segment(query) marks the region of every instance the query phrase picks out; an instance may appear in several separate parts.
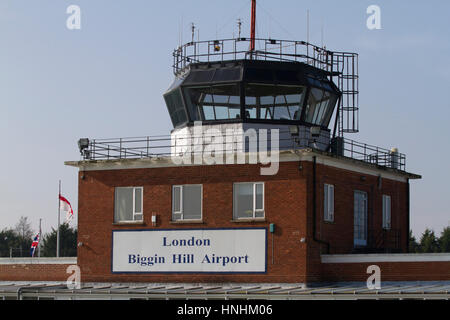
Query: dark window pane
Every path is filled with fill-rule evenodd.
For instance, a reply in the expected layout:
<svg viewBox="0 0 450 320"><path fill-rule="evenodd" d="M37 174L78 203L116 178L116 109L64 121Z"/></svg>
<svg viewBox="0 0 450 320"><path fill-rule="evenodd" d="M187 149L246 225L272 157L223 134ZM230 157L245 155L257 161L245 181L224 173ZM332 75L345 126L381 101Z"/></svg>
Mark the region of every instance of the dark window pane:
<svg viewBox="0 0 450 320"><path fill-rule="evenodd" d="M330 120L333 113L337 98L335 95L327 91L325 91L315 88L313 88L308 99L306 111L305 121L317 125L328 126Z"/></svg>
<svg viewBox="0 0 450 320"><path fill-rule="evenodd" d="M202 194L202 190L201 186L185 185L183 188L183 219L202 219L201 204Z"/></svg>
<svg viewBox="0 0 450 320"><path fill-rule="evenodd" d="M180 89L177 89L165 94L164 97L172 122L175 127L186 122L187 122L187 116L183 104Z"/></svg>
<svg viewBox="0 0 450 320"><path fill-rule="evenodd" d="M203 83L212 81L215 71L214 69L210 70L191 70L184 83L184 84L188 84Z"/></svg>
<svg viewBox="0 0 450 320"><path fill-rule="evenodd" d="M185 94L187 102L187 106L191 116L195 114L195 117L191 117L194 121L199 120L218 120L235 119L240 117L240 100L239 89L237 85L225 85L221 86L193 87L185 88Z"/></svg>
<svg viewBox="0 0 450 320"><path fill-rule="evenodd" d="M253 68L247 68L245 78L246 76L247 81L251 81L253 80L258 81L262 81L273 82L274 80L274 76L272 70L259 69Z"/></svg>
<svg viewBox="0 0 450 320"><path fill-rule="evenodd" d="M227 81L240 81L241 77L241 69L239 66L238 68L234 68L218 69L216 71L213 78L213 82L217 82L222 81L222 82Z"/></svg>
<svg viewBox="0 0 450 320"><path fill-rule="evenodd" d="M133 221L133 188L128 188L116 187L115 190L115 195L114 220L115 222L126 221Z"/></svg>
<svg viewBox="0 0 450 320"><path fill-rule="evenodd" d="M250 116L250 118L260 119L283 120L300 120L301 113L306 91L306 87L296 86L274 85L248 84L245 91L246 97L246 111Z"/></svg>
<svg viewBox="0 0 450 320"><path fill-rule="evenodd" d="M263 199L264 189L264 185L260 183L256 184L255 183L256 195L256 202L255 200L256 205L255 210L261 210L264 208Z"/></svg>
<svg viewBox="0 0 450 320"><path fill-rule="evenodd" d="M141 209L142 199L142 189L138 188L136 188L135 191L135 213L142 213L142 207Z"/></svg>
<svg viewBox="0 0 450 320"><path fill-rule="evenodd" d="M244 184L235 184L234 189L234 219L243 218L253 218L253 183L248 183Z"/></svg>

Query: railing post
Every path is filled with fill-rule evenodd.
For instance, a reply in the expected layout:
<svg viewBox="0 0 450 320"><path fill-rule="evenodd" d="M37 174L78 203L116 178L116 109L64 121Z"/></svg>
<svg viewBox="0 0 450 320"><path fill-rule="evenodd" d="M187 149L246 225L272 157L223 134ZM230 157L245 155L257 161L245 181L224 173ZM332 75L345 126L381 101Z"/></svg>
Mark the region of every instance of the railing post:
<svg viewBox="0 0 450 320"><path fill-rule="evenodd" d="M122 157L122 138L120 138L119 141L119 159L123 158Z"/></svg>
<svg viewBox="0 0 450 320"><path fill-rule="evenodd" d="M95 145L96 147L95 138L91 144L90 149L91 147L91 157L93 157L95 161L95 157L96 152Z"/></svg>
<svg viewBox="0 0 450 320"><path fill-rule="evenodd" d="M354 158L353 151L353 140L351 140L351 158Z"/></svg>

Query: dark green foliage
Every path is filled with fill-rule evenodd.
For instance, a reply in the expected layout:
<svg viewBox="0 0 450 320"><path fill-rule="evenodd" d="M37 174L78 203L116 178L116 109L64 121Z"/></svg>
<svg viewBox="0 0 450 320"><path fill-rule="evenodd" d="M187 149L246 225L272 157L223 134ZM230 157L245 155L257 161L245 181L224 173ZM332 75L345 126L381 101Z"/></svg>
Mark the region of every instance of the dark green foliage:
<svg viewBox="0 0 450 320"><path fill-rule="evenodd" d="M69 227L68 223L63 223L65 224L60 225L60 257L77 257L77 230ZM41 252L41 256L50 257L56 257L57 237L57 230L52 228L52 232L45 235L42 243L43 247Z"/></svg>

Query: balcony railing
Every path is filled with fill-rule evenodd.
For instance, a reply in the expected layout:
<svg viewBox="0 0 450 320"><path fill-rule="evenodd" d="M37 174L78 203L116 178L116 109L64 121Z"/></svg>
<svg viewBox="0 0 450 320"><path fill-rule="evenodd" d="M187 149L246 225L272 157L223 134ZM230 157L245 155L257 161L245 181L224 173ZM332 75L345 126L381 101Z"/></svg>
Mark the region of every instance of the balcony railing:
<svg viewBox="0 0 450 320"><path fill-rule="evenodd" d="M241 137L230 146L225 141L234 141L225 136L220 139L207 139L206 134L200 137L190 136L179 136L175 137L167 136L154 136L106 139L98 139L86 140L86 145L80 149L83 160L107 160L136 159L177 156L188 151L192 156L203 153L206 148L214 154L223 149L222 153L233 153L248 152L255 149L248 148L250 140ZM406 156L399 152L343 138L337 138L328 143L329 139L315 139L308 137L293 136L289 131L279 130L278 151L309 149L325 152L329 154L352 159L388 168L396 169L402 171L406 171ZM269 150L273 146L270 136L263 137L259 136L258 145L267 145ZM230 138L235 139L236 135ZM204 142L212 140L212 142Z"/></svg>

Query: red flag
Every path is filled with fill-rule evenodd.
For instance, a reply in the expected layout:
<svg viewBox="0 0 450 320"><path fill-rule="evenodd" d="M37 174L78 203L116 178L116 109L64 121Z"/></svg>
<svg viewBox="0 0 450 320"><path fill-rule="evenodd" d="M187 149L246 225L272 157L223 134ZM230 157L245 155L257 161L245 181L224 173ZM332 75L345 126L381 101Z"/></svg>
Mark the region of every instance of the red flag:
<svg viewBox="0 0 450 320"><path fill-rule="evenodd" d="M64 197L60 195L59 196L60 204L60 208L62 211L66 211L66 222L69 222L73 217L73 210L71 205L69 201Z"/></svg>
<svg viewBox="0 0 450 320"><path fill-rule="evenodd" d="M35 250L38 246L39 242L39 234L37 234L35 238L33 240L31 247L31 257L34 257Z"/></svg>

